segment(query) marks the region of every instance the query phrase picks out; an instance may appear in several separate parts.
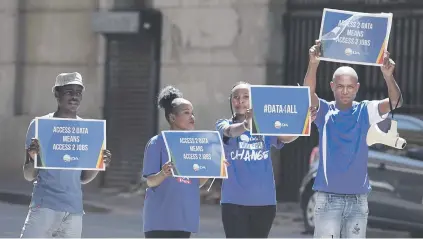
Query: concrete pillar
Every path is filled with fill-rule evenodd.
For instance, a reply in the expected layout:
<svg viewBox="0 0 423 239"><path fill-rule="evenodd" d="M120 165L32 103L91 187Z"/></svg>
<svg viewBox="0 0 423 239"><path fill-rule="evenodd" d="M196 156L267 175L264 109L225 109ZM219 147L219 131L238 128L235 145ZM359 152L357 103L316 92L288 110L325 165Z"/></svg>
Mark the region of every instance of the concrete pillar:
<svg viewBox="0 0 423 239"><path fill-rule="evenodd" d="M0 96L0 120L12 116L14 112L14 92L16 59L16 54L18 47L18 43L17 39L18 33L18 23L19 17L18 4L18 0L2 0L0 3L0 43L0 89L2 89Z"/></svg>
<svg viewBox="0 0 423 239"><path fill-rule="evenodd" d="M0 3L0 61L0 87L1 91L0 98L0 153L3 159L2 167L0 167L0 179L2 182L2 186L14 181L13 178L18 177L18 173L20 173L18 164L23 164L23 149L22 140L15 140L17 135L22 136L20 129L12 130L10 126L12 123L14 116L14 92L16 79L17 65L17 54L19 50L19 43L18 39L19 35L19 25L20 23L18 1L14 0L2 0ZM10 148L21 149L21 151L15 153L11 155ZM20 158L16 158L16 153L19 153Z"/></svg>

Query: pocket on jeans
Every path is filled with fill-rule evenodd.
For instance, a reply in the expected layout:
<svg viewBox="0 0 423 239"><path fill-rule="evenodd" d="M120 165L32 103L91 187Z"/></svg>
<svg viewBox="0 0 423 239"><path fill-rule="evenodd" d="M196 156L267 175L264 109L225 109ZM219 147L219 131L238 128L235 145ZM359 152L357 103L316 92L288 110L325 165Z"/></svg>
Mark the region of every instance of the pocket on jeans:
<svg viewBox="0 0 423 239"><path fill-rule="evenodd" d="M366 216L369 212L368 204L367 195L360 195L358 199L357 205L361 213L366 214Z"/></svg>
<svg viewBox="0 0 423 239"><path fill-rule="evenodd" d="M328 204L327 196L328 195L317 192L316 196L316 200L315 204L314 213L317 214L323 212L325 212L327 210Z"/></svg>

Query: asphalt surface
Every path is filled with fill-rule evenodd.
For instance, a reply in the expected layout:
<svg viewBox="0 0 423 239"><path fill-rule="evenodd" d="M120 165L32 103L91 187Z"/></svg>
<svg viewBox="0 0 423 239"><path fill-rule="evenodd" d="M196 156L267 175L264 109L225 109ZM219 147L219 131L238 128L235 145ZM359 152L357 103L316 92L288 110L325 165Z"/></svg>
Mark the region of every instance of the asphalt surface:
<svg viewBox="0 0 423 239"><path fill-rule="evenodd" d="M88 238L102 238L106 237L123 238L128 238L143 237L142 230L142 226L141 209L136 209L131 212L106 211L88 212L84 217L84 222L83 237ZM24 205L3 203L0 203L0 238L14 238L19 237L21 228L25 219L27 213L28 207ZM279 213L273 226L270 237L298 238L311 238L311 235L303 234L301 218L292 214L292 213ZM221 225L220 216L220 211L218 206L210 205L205 205L202 209L202 215L200 232L192 237L224 237L223 229ZM407 234L399 232L386 232L369 230L368 237L407 237Z"/></svg>
<svg viewBox="0 0 423 239"><path fill-rule="evenodd" d="M112 196L105 194L87 194L87 199L83 205L86 212L84 219L83 238L138 238L143 237L142 228L142 196ZM9 192L0 191L0 238L18 238L28 211L28 206L30 199L30 193L23 193L19 191ZM296 203L283 203L278 206L278 211L270 234L270 238L311 238L313 235L304 234L301 212ZM219 205L214 205L202 204L201 210L200 232L192 237L215 238L223 238L224 236ZM381 238L389 238L408 237L408 233L391 231L384 231L369 229L366 237Z"/></svg>
<svg viewBox="0 0 423 239"><path fill-rule="evenodd" d="M83 237L89 238L110 237L119 237L123 238L138 237L143 237L142 230L141 208L132 212L134 213L120 212L88 212L84 217L84 222ZM23 205L16 205L4 203L0 203L0 237L4 238L9 237L19 237L21 228L25 219L27 213L28 207ZM224 237L223 231L220 220L219 212L217 207L205 207L202 211L203 217L201 221L200 232L194 237ZM294 227L292 225L298 223L283 219L278 219L275 224L285 224L283 225L277 225L272 232L273 237L302 237L301 230L298 226Z"/></svg>

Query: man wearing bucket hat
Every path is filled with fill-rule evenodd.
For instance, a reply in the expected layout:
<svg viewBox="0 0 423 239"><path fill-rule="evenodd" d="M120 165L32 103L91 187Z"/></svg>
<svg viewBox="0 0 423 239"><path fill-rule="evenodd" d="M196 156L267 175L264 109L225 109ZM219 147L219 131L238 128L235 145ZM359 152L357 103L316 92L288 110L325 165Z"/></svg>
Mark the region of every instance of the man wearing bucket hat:
<svg viewBox="0 0 423 239"><path fill-rule="evenodd" d="M50 169L50 170L34 168L34 159L39 150L39 145L37 139L35 139L35 125L33 120L30 124L27 133L25 150L26 156L23 171L25 179L29 181L34 181L34 185L33 192L28 214L21 232L21 238L40 238L45 237L80 238L82 231L82 217L84 213L83 208L82 188L81 184L86 184L93 180L99 171L70 170ZM81 119L76 115L82 99L82 94L85 88L83 83L82 76L76 72L72 73L62 73L57 76L55 84L52 89L58 105L57 111L44 116L43 117L49 118L53 117L62 118ZM103 159L106 166L111 162L111 156L110 151L105 150L103 154Z"/></svg>

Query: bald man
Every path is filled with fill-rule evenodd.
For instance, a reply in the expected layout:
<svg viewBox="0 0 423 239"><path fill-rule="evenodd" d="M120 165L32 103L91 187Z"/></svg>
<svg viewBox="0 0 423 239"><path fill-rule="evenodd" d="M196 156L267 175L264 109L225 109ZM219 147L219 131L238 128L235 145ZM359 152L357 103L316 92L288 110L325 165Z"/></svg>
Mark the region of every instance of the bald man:
<svg viewBox="0 0 423 239"><path fill-rule="evenodd" d="M352 68L347 66L339 67L334 73L330 86L334 95L335 101L329 102L318 97L315 92L316 84L316 74L319 62L320 50L320 42L316 40L316 44L309 49L309 65L303 84L310 87L312 106L317 107L318 112L314 122L318 128L319 134L319 147L320 158L318 170L313 187L317 194L314 219L315 223L314 238L320 238L324 237L331 238L362 238L366 237L368 210L367 197L371 189L367 172L368 148L366 141L367 132L371 125L376 124L384 119L390 111L390 104L388 98L381 100L365 100L360 102L354 101L360 85L356 71ZM393 76L395 64L389 57L389 52L384 52L384 63L381 69L383 76L388 87L389 94L393 107L400 107L402 103L400 90Z"/></svg>

